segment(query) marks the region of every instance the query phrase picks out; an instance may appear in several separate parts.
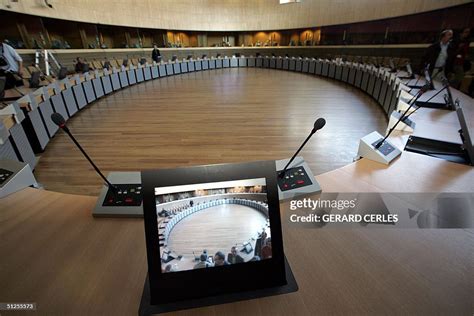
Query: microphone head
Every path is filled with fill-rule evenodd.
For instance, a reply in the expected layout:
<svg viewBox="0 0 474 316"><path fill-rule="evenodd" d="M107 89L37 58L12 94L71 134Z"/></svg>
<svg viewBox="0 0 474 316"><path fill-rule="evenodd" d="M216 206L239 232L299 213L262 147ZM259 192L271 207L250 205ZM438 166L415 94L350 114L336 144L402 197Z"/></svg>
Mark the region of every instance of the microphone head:
<svg viewBox="0 0 474 316"><path fill-rule="evenodd" d="M314 126L312 132L314 133L318 130L324 127L326 123L325 119L323 118L319 118L315 121Z"/></svg>
<svg viewBox="0 0 474 316"><path fill-rule="evenodd" d="M51 118L54 123L61 128L65 127L65 124L66 122L63 116L59 113L56 112L51 114Z"/></svg>

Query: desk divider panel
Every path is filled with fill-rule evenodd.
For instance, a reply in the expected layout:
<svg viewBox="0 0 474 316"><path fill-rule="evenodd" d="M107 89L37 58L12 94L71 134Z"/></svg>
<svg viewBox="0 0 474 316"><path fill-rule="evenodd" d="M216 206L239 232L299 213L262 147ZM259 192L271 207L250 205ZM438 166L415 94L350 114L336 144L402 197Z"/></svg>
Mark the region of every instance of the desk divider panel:
<svg viewBox="0 0 474 316"><path fill-rule="evenodd" d="M66 119L64 120L68 120L69 116L65 105L63 101L62 95L58 94L59 95L54 95L49 98L49 99L52 104L54 111L59 113Z"/></svg>
<svg viewBox="0 0 474 316"><path fill-rule="evenodd" d="M135 69L135 74L137 83L138 82L142 82L146 79L144 79L144 75L143 68L139 67Z"/></svg>
<svg viewBox="0 0 474 316"><path fill-rule="evenodd" d="M339 81L341 81L342 77L342 71L343 67L340 65L336 65L335 68L335 74L334 78Z"/></svg>
<svg viewBox="0 0 474 316"><path fill-rule="evenodd" d="M347 83L349 75L349 72L350 66L346 64L345 63L342 67L342 71L341 80L342 81Z"/></svg>
<svg viewBox="0 0 474 316"><path fill-rule="evenodd" d="M270 58L267 58L267 57L263 59L263 68L270 68Z"/></svg>
<svg viewBox="0 0 474 316"><path fill-rule="evenodd" d="M88 104L91 103L96 100L96 97L93 90L92 83L90 80L85 80L87 81L82 82L86 98Z"/></svg>
<svg viewBox="0 0 474 316"><path fill-rule="evenodd" d="M367 92L370 96L371 94L372 96L375 85L376 75L371 71L369 75L369 78Z"/></svg>
<svg viewBox="0 0 474 316"><path fill-rule="evenodd" d="M218 58L220 59L216 59L216 68L218 68L218 69L223 67L222 60L223 59Z"/></svg>
<svg viewBox="0 0 474 316"><path fill-rule="evenodd" d="M322 64L322 66L321 75L327 77L329 74L329 63L327 61L323 61Z"/></svg>
<svg viewBox="0 0 474 316"><path fill-rule="evenodd" d="M310 62L308 60L304 60L302 64L302 72L307 73L309 72L309 66Z"/></svg>
<svg viewBox="0 0 474 316"><path fill-rule="evenodd" d="M111 75L103 75L100 79L102 83L104 94L110 94L113 90L111 79Z"/></svg>
<svg viewBox="0 0 474 316"><path fill-rule="evenodd" d="M223 68L227 68L230 67L230 60L228 58L224 58L226 59L223 59Z"/></svg>
<svg viewBox="0 0 474 316"><path fill-rule="evenodd" d="M276 61L276 69L283 69L283 60L282 58L278 58Z"/></svg>
<svg viewBox="0 0 474 316"><path fill-rule="evenodd" d="M393 110L395 110L397 105L399 101L399 89L397 84L395 87L395 90L392 91L392 93L389 106L388 109L387 114L390 115Z"/></svg>
<svg viewBox="0 0 474 316"><path fill-rule="evenodd" d="M378 99L378 103L383 107L387 92L388 86L387 81L385 80L383 80L381 85L380 92Z"/></svg>
<svg viewBox="0 0 474 316"><path fill-rule="evenodd" d="M35 153L39 153L43 152L45 148L49 141L49 137L42 119L38 108L36 108L26 113L26 119L22 121L23 127L27 135L29 141Z"/></svg>
<svg viewBox="0 0 474 316"><path fill-rule="evenodd" d="M80 109L84 108L87 104L87 102L82 85L83 84L77 84L73 86L72 87L72 88L76 103L79 109Z"/></svg>
<svg viewBox="0 0 474 316"><path fill-rule="evenodd" d="M361 87L363 72L361 68L360 70L359 66L356 71L354 85L359 88Z"/></svg>
<svg viewBox="0 0 474 316"><path fill-rule="evenodd" d="M263 59L265 58L261 57L257 57L259 58L256 58L256 67L261 67L259 68L263 67Z"/></svg>
<svg viewBox="0 0 474 316"><path fill-rule="evenodd" d="M166 70L166 66L164 64L160 64L158 67L159 75L159 77L166 77L167 75Z"/></svg>
<svg viewBox="0 0 474 316"><path fill-rule="evenodd" d="M181 72L183 73L187 73L188 71L188 63L187 61L183 61L182 63L181 61Z"/></svg>
<svg viewBox="0 0 474 316"><path fill-rule="evenodd" d="M270 68L275 69L276 69L276 58L271 57L270 59L269 57L270 63Z"/></svg>
<svg viewBox="0 0 474 316"><path fill-rule="evenodd" d="M384 110L387 115L391 114L388 112L389 110L392 98L392 94L394 93L393 88L395 86L389 84L387 90L383 105Z"/></svg>
<svg viewBox="0 0 474 316"><path fill-rule="evenodd" d="M201 71L202 69L202 64L200 60L198 60L194 61L195 72L196 71Z"/></svg>
<svg viewBox="0 0 474 316"><path fill-rule="evenodd" d="M153 65L152 67L151 65L151 75L153 79L159 78L160 77L158 67L157 65Z"/></svg>
<svg viewBox="0 0 474 316"><path fill-rule="evenodd" d="M370 75L367 69L364 69L362 77L361 86L361 90L367 92L368 87L368 83Z"/></svg>
<svg viewBox="0 0 474 316"><path fill-rule="evenodd" d="M171 64L167 63L166 65L165 63L166 75L169 76L174 75L173 68L173 64Z"/></svg>
<svg viewBox="0 0 474 316"><path fill-rule="evenodd" d="M287 58L283 59L283 64L282 69L287 70L289 70L289 60L290 59Z"/></svg>
<svg viewBox="0 0 474 316"><path fill-rule="evenodd" d="M126 71L128 79L128 81L129 85L133 85L137 83L135 72L135 69L130 69Z"/></svg>
<svg viewBox="0 0 474 316"><path fill-rule="evenodd" d="M296 59L295 71L300 72L302 72L302 65L303 61L299 59L297 61Z"/></svg>
<svg viewBox="0 0 474 316"><path fill-rule="evenodd" d="M289 61L289 63L288 70L293 71L297 70L296 69L296 60L293 58L292 57Z"/></svg>
<svg viewBox="0 0 474 316"><path fill-rule="evenodd" d="M374 89L372 95L374 99L378 100L378 97L380 93L382 81L382 77L381 79L378 75L375 80L375 84Z"/></svg>
<svg viewBox="0 0 474 316"><path fill-rule="evenodd" d="M247 58L245 57L241 57L239 58L238 59L238 66L241 67L247 67Z"/></svg>
<svg viewBox="0 0 474 316"><path fill-rule="evenodd" d="M147 81L152 79L151 69L152 67L148 65L143 68L144 80L146 80Z"/></svg>
<svg viewBox="0 0 474 316"><path fill-rule="evenodd" d="M188 71L189 72L194 72L195 70L195 65L194 61L190 61L187 63Z"/></svg>
<svg viewBox="0 0 474 316"><path fill-rule="evenodd" d="M19 159L24 162L29 164L33 171L37 163L35 155L29 141L21 124L14 124L9 130L12 140L14 143L17 150L20 155Z"/></svg>
<svg viewBox="0 0 474 316"><path fill-rule="evenodd" d="M209 69L215 69L216 67L216 63L214 59L209 59Z"/></svg>
<svg viewBox="0 0 474 316"><path fill-rule="evenodd" d="M38 104L38 108L40 111L42 119L46 127L47 132L49 136L49 138L52 138L58 130L59 128L51 119L51 114L55 112L54 111L51 103L49 99L46 100Z"/></svg>
<svg viewBox="0 0 474 316"><path fill-rule="evenodd" d="M129 83L127 77L127 72L125 71L121 71L117 74L119 74L120 84L122 88L129 86Z"/></svg>
<svg viewBox="0 0 474 316"><path fill-rule="evenodd" d="M329 64L328 77L333 78L335 77L336 67L335 63L331 62Z"/></svg>
<svg viewBox="0 0 474 316"><path fill-rule="evenodd" d="M63 98L63 101L65 105L68 112L68 116L71 117L79 110L74 97L72 88L68 88L66 89L61 91L61 94Z"/></svg>
<svg viewBox="0 0 474 316"><path fill-rule="evenodd" d="M355 77L357 70L353 65L351 68L350 66L348 80L347 82L352 85L354 85L355 79Z"/></svg>
<svg viewBox="0 0 474 316"><path fill-rule="evenodd" d="M247 58L247 66L250 67L255 67L256 61L255 62L255 57L251 57Z"/></svg>
<svg viewBox="0 0 474 316"><path fill-rule="evenodd" d="M315 60L311 60L310 62L309 60L309 66L308 73L313 74L315 74L316 68L316 62Z"/></svg>
<svg viewBox="0 0 474 316"><path fill-rule="evenodd" d="M114 91L120 90L121 88L120 81L118 73L112 73L110 76L111 81L112 85Z"/></svg>
<svg viewBox="0 0 474 316"><path fill-rule="evenodd" d="M102 83L100 76L99 78L96 78L92 79L92 83L94 92L96 96L96 98L102 98L100 97L104 96L104 91Z"/></svg>
<svg viewBox="0 0 474 316"><path fill-rule="evenodd" d="M322 75L322 73L323 63L319 60L317 60L316 63L316 67L315 74L318 75Z"/></svg>
<svg viewBox="0 0 474 316"><path fill-rule="evenodd" d="M21 160L17 156L13 147L11 143L10 138L7 138L3 144L0 144L0 158L8 159L10 160L17 161Z"/></svg>
<svg viewBox="0 0 474 316"><path fill-rule="evenodd" d="M238 67L238 59L234 57L230 58L230 67Z"/></svg>
<svg viewBox="0 0 474 316"><path fill-rule="evenodd" d="M203 59L201 62L202 66L202 70L206 70L209 69L209 60L207 59Z"/></svg>
<svg viewBox="0 0 474 316"><path fill-rule="evenodd" d="M181 66L180 64L182 63L178 62L174 62L176 63L172 64L173 66L173 70L174 74L180 74L181 72Z"/></svg>

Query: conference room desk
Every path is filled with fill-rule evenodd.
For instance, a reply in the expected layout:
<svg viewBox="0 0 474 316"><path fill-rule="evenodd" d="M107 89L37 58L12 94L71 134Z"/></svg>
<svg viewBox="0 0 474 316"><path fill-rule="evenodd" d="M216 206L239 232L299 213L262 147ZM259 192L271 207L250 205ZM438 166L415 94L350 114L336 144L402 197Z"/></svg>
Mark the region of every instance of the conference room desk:
<svg viewBox="0 0 474 316"><path fill-rule="evenodd" d="M472 229L330 229L304 228L288 221L290 211L287 203L281 205L285 252L299 285L299 291L291 294L196 309L188 312L198 315L223 313L227 315L247 314L268 315L347 313L452 314L468 314L472 312L472 247L474 236ZM147 269L143 221L139 219L94 219L91 214L97 198L65 194L28 188L0 200L0 249L2 259L0 296L3 302L36 302L39 314L54 314L101 315L106 314L129 315L137 313ZM324 192L474 192L474 168L408 152L404 153L389 166L363 159L336 170L316 176Z"/></svg>

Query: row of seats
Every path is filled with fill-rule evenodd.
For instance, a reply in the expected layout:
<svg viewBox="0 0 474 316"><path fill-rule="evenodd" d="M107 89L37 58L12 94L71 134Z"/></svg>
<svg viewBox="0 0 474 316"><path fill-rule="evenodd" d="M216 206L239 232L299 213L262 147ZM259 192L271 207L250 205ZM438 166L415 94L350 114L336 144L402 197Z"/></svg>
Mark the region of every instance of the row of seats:
<svg viewBox="0 0 474 316"><path fill-rule="evenodd" d="M164 242L162 243L165 244L168 237L175 225L184 218L196 212L215 206L226 204L237 204L247 206L255 209L263 213L268 218L268 205L263 202L245 199L235 198L230 199L218 199L198 204L188 208L171 217L169 221L159 226L160 229L165 229L160 237L160 242Z"/></svg>
<svg viewBox="0 0 474 316"><path fill-rule="evenodd" d="M180 60L149 64L130 65L126 67L99 70L52 82L46 86L32 92L0 110L0 115L13 115L16 122L15 127L9 127L7 133L0 139L3 143L0 148L0 157L28 162L33 170L36 164L35 155L42 153L51 139L58 130L58 126L53 123L50 116L54 112L59 112L67 120L89 104L113 92L141 82L184 73L211 69L245 67L267 68L294 71L326 77L345 82L361 89L369 94L381 104L388 115L397 105L402 80L388 69L371 65L322 59L267 56L253 57L241 57Z"/></svg>

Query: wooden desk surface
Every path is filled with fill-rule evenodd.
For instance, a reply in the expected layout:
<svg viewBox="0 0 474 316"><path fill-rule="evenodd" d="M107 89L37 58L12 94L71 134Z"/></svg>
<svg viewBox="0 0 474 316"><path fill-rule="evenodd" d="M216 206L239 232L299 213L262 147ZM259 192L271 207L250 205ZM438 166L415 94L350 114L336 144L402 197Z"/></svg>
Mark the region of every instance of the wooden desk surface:
<svg viewBox="0 0 474 316"><path fill-rule="evenodd" d="M308 229L288 222L289 210L282 205L282 215L285 252L299 285L299 291L291 294L185 311L177 314L212 315L270 315L361 314L431 314L472 315L474 230L451 229ZM147 270L144 228L142 219L95 219L90 215L96 199L92 197L72 195L28 188L0 200L0 302L36 302L39 315L132 315L137 313L144 280ZM364 159L316 177L325 192L474 192L474 168L408 152L404 153L388 166ZM442 124L451 130L456 128L453 112L442 112L424 109L417 114L421 122L426 122L426 132L433 133ZM31 315L31 312L1 312L2 315ZM402 144L407 135L394 135L393 140Z"/></svg>
<svg viewBox="0 0 474 316"><path fill-rule="evenodd" d="M299 291L292 294L185 311L178 314L275 315L301 314L306 315L335 313L366 314L396 313L405 314L472 314L472 248L474 237L473 230L353 229L307 229L288 222L289 210L283 206L282 211L285 252L300 287ZM97 315L110 314L129 315L137 312L147 268L143 221L139 219L95 219L90 215L96 198L58 193L27 188L0 201L0 250L2 254L0 298L4 302L37 302L39 314ZM389 167L363 159L347 166L316 177L326 192L409 192L452 191L473 192L474 169L433 158L404 152L402 156ZM416 164L410 173L405 171Z"/></svg>

